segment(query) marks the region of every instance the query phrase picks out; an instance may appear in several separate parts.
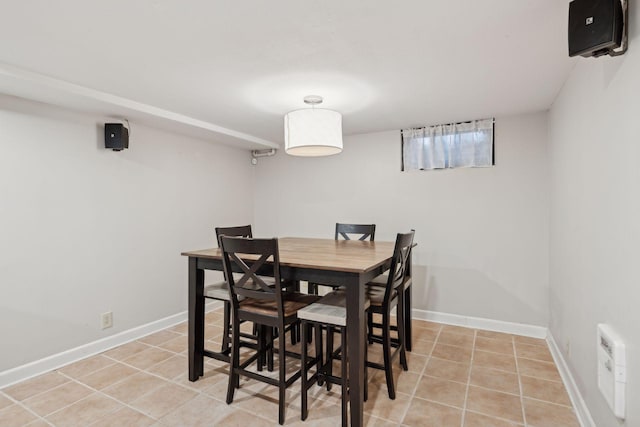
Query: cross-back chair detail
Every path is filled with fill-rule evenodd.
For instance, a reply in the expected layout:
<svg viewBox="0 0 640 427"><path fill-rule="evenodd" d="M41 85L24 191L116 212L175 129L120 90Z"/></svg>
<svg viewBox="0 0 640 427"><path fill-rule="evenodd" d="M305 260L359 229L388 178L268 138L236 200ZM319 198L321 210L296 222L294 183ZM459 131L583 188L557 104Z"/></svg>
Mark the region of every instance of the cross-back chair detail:
<svg viewBox="0 0 640 427"><path fill-rule="evenodd" d="M394 292L392 291L397 291L399 287L403 286L407 276L409 260L409 257L413 243L414 232L413 229L410 233L402 234L398 233L395 245L394 252L389 272L387 286L385 292L385 302L388 302Z"/></svg>
<svg viewBox="0 0 640 427"><path fill-rule="evenodd" d="M375 239L375 232L376 224L352 224L336 223L335 236L335 240L338 240L340 236L345 240L352 240L352 235L360 235L356 236L358 240L363 241L367 240L374 241Z"/></svg>
<svg viewBox="0 0 640 427"><path fill-rule="evenodd" d="M230 286L233 290L232 295L233 306L237 308L239 301L237 295L247 298L276 301L281 294L282 286L280 279L278 246L277 239L254 239L250 240L238 238L228 238L224 235L222 239L225 243L223 248L224 254L225 271L234 271L242 276L237 280L232 274L228 281ZM274 282L267 283L264 277L258 276L257 271L267 269L271 271ZM245 260L239 255L259 255L258 259ZM271 259L272 266L266 265ZM247 288L247 284L253 285Z"/></svg>
<svg viewBox="0 0 640 427"><path fill-rule="evenodd" d="M367 240L371 241L375 241L375 234L376 224L356 224L336 223L335 229L334 240L340 240L340 238L347 240L356 240L363 241ZM307 293L317 295L318 293L318 286L323 284L314 283L308 283ZM331 286L331 288L335 288L335 286ZM327 284L322 286L328 286Z"/></svg>

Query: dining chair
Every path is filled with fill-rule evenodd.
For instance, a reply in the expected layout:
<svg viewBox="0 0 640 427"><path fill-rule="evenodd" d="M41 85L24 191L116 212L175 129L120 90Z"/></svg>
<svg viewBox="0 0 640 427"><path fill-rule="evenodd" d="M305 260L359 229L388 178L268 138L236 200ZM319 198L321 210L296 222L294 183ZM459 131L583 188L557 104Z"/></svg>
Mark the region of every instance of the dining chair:
<svg viewBox="0 0 640 427"><path fill-rule="evenodd" d="M319 384L326 383L327 391L331 389L331 384L341 384L342 426L346 427L348 418L347 412L348 394L348 373L347 349L348 343L346 326L347 322L346 311L346 294L341 290L337 290L324 296L316 302L298 311L298 317L301 321L302 342L301 357L302 376L301 383L301 418L304 422L308 415L308 389L317 382ZM312 325L316 334L315 338L316 350L315 357L308 361L308 341L307 337L308 325ZM332 372L333 361L339 357L341 364L341 377L334 376ZM341 338L341 345L337 350L333 350L333 338L334 328L339 331ZM326 359L323 359L322 334L323 329L327 329L327 338ZM365 368L365 379L364 400L367 401L367 377ZM315 365L318 367L312 376L308 377L309 369ZM365 309L369 308L369 300L365 299Z"/></svg>
<svg viewBox="0 0 640 427"><path fill-rule="evenodd" d="M230 295L227 281L225 276L224 280L209 284L204 286L203 296L208 299L217 300L223 302L223 326L224 332L221 353L229 352L231 327L230 318ZM250 224L245 226L221 227L215 227L217 245L220 247L220 239L221 235L252 238L252 228Z"/></svg>
<svg viewBox="0 0 640 427"><path fill-rule="evenodd" d="M335 230L334 239L338 240L342 239L347 240L351 240L356 239L362 241L368 240L373 242L375 239L376 224L356 224L336 223ZM308 294L318 295L318 285L329 286L315 283L308 283L307 290Z"/></svg>
<svg viewBox="0 0 640 427"><path fill-rule="evenodd" d="M215 230L219 248L220 246L220 236L223 235L237 237L253 238L251 225L245 226L223 227L217 227ZM213 284L205 287L205 297L209 297L206 295L212 295L208 298L222 299L225 294L227 302L229 299L229 293L226 278L225 281ZM224 316L223 323L225 326L225 331L229 332L224 336L223 348L228 348L231 333L230 320L230 304L224 304ZM254 327L253 334L241 334L241 336L245 338L256 339L257 335L257 332ZM291 335L292 346L296 344L299 337L299 331L296 331L296 333Z"/></svg>
<svg viewBox="0 0 640 427"><path fill-rule="evenodd" d="M285 391L301 376L301 369L297 370L287 378L286 359L287 354L285 334L287 326L299 323L297 315L299 310L318 300L316 296L287 291L288 284L281 279L278 245L278 239L261 239L230 237L222 235L220 239L222 248L223 264L231 296L232 338L228 388L226 400L228 404L233 403L234 393L239 384L239 377L244 376L279 387L279 424L283 425L285 418ZM257 352L240 363L240 321L252 321L260 327ZM260 358L264 358L266 353L274 350L273 329L278 335L278 379L260 374ZM258 373L247 368L257 360ZM233 271L239 275L234 276Z"/></svg>
<svg viewBox="0 0 640 427"><path fill-rule="evenodd" d="M388 394L391 399L395 399L395 390L392 365L393 360L400 354L400 363L404 371L408 370L405 348L404 305L404 287L408 277L409 259L410 252L413 245L414 229L408 233L398 234L396 240L390 268L388 275L380 276L367 285L365 292L370 301L370 305L367 311L367 315L370 320L374 313L381 314L382 320L380 324L369 322L368 333L369 342L382 343L383 364L367 361L367 366L385 371ZM396 307L397 327L397 339L391 339L391 311ZM377 326L381 329L381 333L377 336L372 329ZM386 278L386 283L381 283L381 278Z"/></svg>
<svg viewBox="0 0 640 427"><path fill-rule="evenodd" d="M412 310L411 306L412 290L412 264L411 260L412 254L412 249L408 256L408 265L406 266L405 273L406 276L404 286L404 319L403 319L405 330L405 351L412 352ZM385 287L388 279L388 273L386 273L373 280L369 285ZM375 326L375 328L380 328L383 326L378 322L374 321L372 313L368 313L368 328L371 332ZM398 328L397 325L391 325L391 330L397 332ZM373 342L370 338L369 343ZM411 231L416 232L413 229Z"/></svg>

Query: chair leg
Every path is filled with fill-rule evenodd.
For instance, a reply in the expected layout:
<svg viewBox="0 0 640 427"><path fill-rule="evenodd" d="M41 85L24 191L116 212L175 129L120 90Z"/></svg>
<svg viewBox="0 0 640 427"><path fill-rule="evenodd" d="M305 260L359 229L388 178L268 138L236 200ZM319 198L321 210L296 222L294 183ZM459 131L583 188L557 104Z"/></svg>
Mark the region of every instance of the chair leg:
<svg viewBox="0 0 640 427"><path fill-rule="evenodd" d="M258 325L258 333L257 337L258 349L257 371L262 371L266 361L265 356L266 351L265 338L266 327L263 325Z"/></svg>
<svg viewBox="0 0 640 427"><path fill-rule="evenodd" d="M221 351L224 352L229 349L230 345L230 337L232 332L231 329L230 317L231 305L229 301L224 301L223 322L224 333L222 343L222 347Z"/></svg>
<svg viewBox="0 0 640 427"><path fill-rule="evenodd" d="M397 312L398 338L398 342L400 354L400 363L404 371L408 371L408 367L405 348L405 328L404 315L405 317L404 308L404 301L402 295L399 298L397 306Z"/></svg>
<svg viewBox="0 0 640 427"><path fill-rule="evenodd" d="M374 332L373 327L373 314L370 310L367 313L367 324L368 322L367 333L368 343L373 345L373 341L372 337Z"/></svg>
<svg viewBox="0 0 640 427"><path fill-rule="evenodd" d="M266 353L267 367L268 371L271 372L274 370L274 353L273 349L274 345L274 327L267 327L267 355Z"/></svg>
<svg viewBox="0 0 640 427"><path fill-rule="evenodd" d="M290 333L291 345L294 346L298 342L299 334L299 323L295 323L291 325L290 329Z"/></svg>
<svg viewBox="0 0 640 427"><path fill-rule="evenodd" d="M302 334L301 341L301 357L300 361L301 365L301 420L303 421L307 419L308 413L308 405L307 372L308 374L307 365L307 355L308 343L306 339L307 331L307 322L303 320L301 323Z"/></svg>
<svg viewBox="0 0 640 427"><path fill-rule="evenodd" d="M389 398L393 400L395 399L395 393L394 382L391 359L391 350L390 327L390 317L387 309L387 312L383 313L383 346L384 364L386 380Z"/></svg>
<svg viewBox="0 0 640 427"><path fill-rule="evenodd" d="M326 371L326 375L332 375L332 369L333 361L332 357L333 349L333 339L334 331L333 327L329 326L327 328L327 333L326 356L326 365L327 363ZM326 385L327 391L331 391L332 383L329 381L325 381Z"/></svg>
<svg viewBox="0 0 640 427"><path fill-rule="evenodd" d="M299 343L300 337L300 322L296 322L291 325L290 330L291 345L293 346L297 344L298 341ZM295 281L292 288L294 291L299 292L300 288L300 281ZM284 336L284 329L283 331L283 338Z"/></svg>
<svg viewBox="0 0 640 427"><path fill-rule="evenodd" d="M319 373L323 363L322 332L322 328L320 324L316 324L314 327L315 331L315 347L316 367L316 371ZM323 385L319 382L318 380L318 385ZM318 374L318 379L320 376Z"/></svg>
<svg viewBox="0 0 640 427"><path fill-rule="evenodd" d="M341 380L342 394L341 398L342 408L342 427L347 427L348 416L347 409L347 402L349 401L348 394L348 388L347 351L347 340L346 327L341 327Z"/></svg>
<svg viewBox="0 0 640 427"><path fill-rule="evenodd" d="M234 393L239 380L239 376L237 370L239 367L239 350L240 339L239 341L240 329L239 320L235 315L232 324L232 341L230 362L229 371L229 378L226 402L228 404L233 403Z"/></svg>
<svg viewBox="0 0 640 427"><path fill-rule="evenodd" d="M317 386L323 386L324 382L324 375L325 373L323 368L326 355L325 356L323 342L324 340L322 335L325 328L321 325L317 323L316 334L315 338L316 340L316 357L318 357L317 374ZM327 337L327 344L329 342Z"/></svg>
<svg viewBox="0 0 640 427"><path fill-rule="evenodd" d="M405 319L405 324L404 322L405 330L405 345L406 351L411 352L412 348L412 319L411 296L411 285L405 289L404 294L404 304L403 308Z"/></svg>
<svg viewBox="0 0 640 427"><path fill-rule="evenodd" d="M279 424L283 426L285 419L285 408L286 386L286 352L285 354L286 346L286 340L282 339L279 343L278 349L279 353ZM281 336L284 337L284 325L281 329L282 331Z"/></svg>
<svg viewBox="0 0 640 427"><path fill-rule="evenodd" d="M310 323L308 326L307 336L308 344L312 343L313 339L312 329L313 327Z"/></svg>

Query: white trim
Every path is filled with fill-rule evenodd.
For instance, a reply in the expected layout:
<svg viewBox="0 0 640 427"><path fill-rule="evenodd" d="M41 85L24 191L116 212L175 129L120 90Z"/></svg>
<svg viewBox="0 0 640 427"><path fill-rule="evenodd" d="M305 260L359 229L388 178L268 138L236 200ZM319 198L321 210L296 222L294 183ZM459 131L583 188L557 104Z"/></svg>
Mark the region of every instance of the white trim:
<svg viewBox="0 0 640 427"><path fill-rule="evenodd" d="M582 427L596 427L596 425L572 375L566 362L550 330L547 336L547 342L554 360L576 413L579 422Z"/></svg>
<svg viewBox="0 0 640 427"><path fill-rule="evenodd" d="M545 327L533 325L482 318L445 313L416 309L412 309L412 314L414 319L426 320L434 322L452 325L468 327L472 328L513 334L542 339L547 338L548 329Z"/></svg>
<svg viewBox="0 0 640 427"><path fill-rule="evenodd" d="M178 324L187 320L187 311L180 313L155 321L76 347L23 365L0 372L0 389L62 367L77 361L100 353ZM209 302L205 309L209 311L221 306L221 302Z"/></svg>

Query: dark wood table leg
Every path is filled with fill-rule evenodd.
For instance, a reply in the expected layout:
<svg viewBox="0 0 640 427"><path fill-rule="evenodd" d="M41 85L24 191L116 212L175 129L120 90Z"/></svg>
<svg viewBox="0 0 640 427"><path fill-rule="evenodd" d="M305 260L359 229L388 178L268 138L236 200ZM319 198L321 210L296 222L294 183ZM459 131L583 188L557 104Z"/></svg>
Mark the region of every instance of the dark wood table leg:
<svg viewBox="0 0 640 427"><path fill-rule="evenodd" d="M365 339L364 287L365 283L361 283L360 276L350 276L345 284L347 291L347 333L348 339L349 381L350 393L349 391L351 422L351 427L363 427L364 391Z"/></svg>
<svg viewBox="0 0 640 427"><path fill-rule="evenodd" d="M197 268L197 258L193 257L189 257L188 290L188 337L189 381L196 381L199 377L203 375L204 339L204 327L205 321L203 289L204 291L204 270Z"/></svg>

